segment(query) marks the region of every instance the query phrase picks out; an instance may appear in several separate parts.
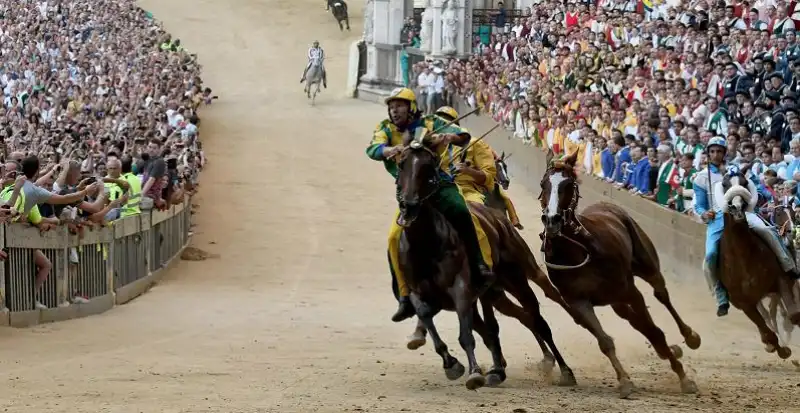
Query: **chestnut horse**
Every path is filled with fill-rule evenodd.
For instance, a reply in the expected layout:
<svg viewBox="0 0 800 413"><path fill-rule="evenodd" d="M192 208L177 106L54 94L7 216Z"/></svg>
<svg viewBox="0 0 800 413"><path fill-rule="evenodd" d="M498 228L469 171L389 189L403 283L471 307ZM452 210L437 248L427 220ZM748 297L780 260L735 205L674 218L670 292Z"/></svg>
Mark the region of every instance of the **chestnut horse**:
<svg viewBox="0 0 800 413"><path fill-rule="evenodd" d="M608 357L617 375L619 396L626 399L633 391L633 383L617 357L613 340L603 329L594 311L595 306L610 305L616 314L629 322L631 326L645 336L662 359L669 359L672 370L679 376L682 392L697 393L697 386L686 374L679 359L682 353L680 346L669 346L663 332L652 320L643 296L634 283L634 277L638 276L653 287L655 296L669 311L689 347L696 350L701 344L700 336L681 319L671 302L660 267L658 255L650 239L624 209L614 204L603 202L592 204L578 214L579 184L575 168L578 152L552 163L553 155L551 151L547 157L548 167L542 179L540 199L543 212L542 219L544 226L542 247L550 279L572 310L578 313L578 323L595 335L602 352Z"/></svg>
<svg viewBox="0 0 800 413"><path fill-rule="evenodd" d="M720 243L719 278L728 291L731 304L743 311L758 329L767 352L776 352L780 358L785 359L791 357L791 349L782 344L768 322L769 317L763 317L762 299L779 296L788 311L790 321L794 324L800 323L800 314L793 295L794 282L786 275L773 251L749 226L745 214L749 204L753 204L752 193L749 187L753 184L745 176L746 168L734 174L725 176L722 182L715 185L712 194L723 212L724 227ZM774 327L777 331L777 322Z"/></svg>
<svg viewBox="0 0 800 413"><path fill-rule="evenodd" d="M471 390L487 384L498 384L505 379L505 364L499 341L499 329L492 308L519 320L539 338L545 352L545 362L549 354L560 365L562 385L575 385L574 374L562 357L553 340L551 329L541 314L538 300L528 283L528 278L540 285L548 297L566 307L564 302L539 268L525 242L508 221L486 207L476 204L469 205L478 218L492 245L494 268L497 278L494 287L478 298L472 285L465 249L456 231L447 220L431 203L441 186L456 184L444 181L440 175L440 156L416 140L401 156L397 183L400 214L398 221L404 228L400 240L399 257L410 291L410 297L420 321L431 336L436 351L442 358L446 376L453 381L464 374L464 368L459 361L449 354L447 345L442 341L433 322L433 317L441 310L455 310L459 320L459 342L466 353L469 364L469 376L465 386ZM493 365L485 378L474 355L475 343L473 329L479 332L492 354ZM476 304L480 297L486 323L479 316ZM507 290L522 306L517 306L504 294Z"/></svg>

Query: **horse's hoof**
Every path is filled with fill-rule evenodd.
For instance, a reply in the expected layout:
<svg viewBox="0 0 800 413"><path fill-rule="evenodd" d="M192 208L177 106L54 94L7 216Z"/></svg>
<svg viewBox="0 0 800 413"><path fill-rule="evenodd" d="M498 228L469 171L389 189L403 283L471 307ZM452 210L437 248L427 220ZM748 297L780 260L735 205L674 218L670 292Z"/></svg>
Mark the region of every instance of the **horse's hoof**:
<svg viewBox="0 0 800 413"><path fill-rule="evenodd" d="M633 382L629 379L624 379L619 382L618 389L619 393L619 397L623 399L627 398L633 393L634 387Z"/></svg>
<svg viewBox="0 0 800 413"><path fill-rule="evenodd" d="M683 352L682 348L678 345L672 345L671 344L670 349L676 359L681 359L683 356Z"/></svg>
<svg viewBox="0 0 800 413"><path fill-rule="evenodd" d="M451 381L456 380L463 376L465 372L465 367L460 362L456 360L455 364L449 368L445 368L446 377Z"/></svg>
<svg viewBox="0 0 800 413"><path fill-rule="evenodd" d="M792 352L790 348L788 347L778 347L777 352L778 356L782 359L787 359L791 356Z"/></svg>
<svg viewBox="0 0 800 413"><path fill-rule="evenodd" d="M686 394L694 394L698 392L698 389L696 383L692 380L688 378L684 378L681 382L681 391Z"/></svg>
<svg viewBox="0 0 800 413"><path fill-rule="evenodd" d="M561 371L560 378L558 382L558 386L567 387L576 386L577 382L573 372L569 368Z"/></svg>
<svg viewBox="0 0 800 413"><path fill-rule="evenodd" d="M503 356L501 359L501 364L503 368L507 368L507 362L505 358Z"/></svg>
<svg viewBox="0 0 800 413"><path fill-rule="evenodd" d="M505 381L507 377L505 371L502 369L491 369L486 376L486 385L489 387L495 387L499 385Z"/></svg>
<svg viewBox="0 0 800 413"><path fill-rule="evenodd" d="M425 345L426 343L426 336L416 333L409 337L407 344L407 348L410 350L415 350Z"/></svg>
<svg viewBox="0 0 800 413"><path fill-rule="evenodd" d="M550 357L544 357L540 362L538 366L540 372L544 374L551 374L553 369L555 365L555 361L554 358Z"/></svg>
<svg viewBox="0 0 800 413"><path fill-rule="evenodd" d="M476 390L482 387L486 384L486 379L480 372L475 372L470 375L465 384L468 390Z"/></svg>
<svg viewBox="0 0 800 413"><path fill-rule="evenodd" d="M691 331L691 332L686 338L685 336L685 341L687 345L690 349L695 350L699 348L701 344L701 337L695 331Z"/></svg>
<svg viewBox="0 0 800 413"><path fill-rule="evenodd" d="M777 347L772 344L765 344L765 351L768 353L774 353L777 349Z"/></svg>

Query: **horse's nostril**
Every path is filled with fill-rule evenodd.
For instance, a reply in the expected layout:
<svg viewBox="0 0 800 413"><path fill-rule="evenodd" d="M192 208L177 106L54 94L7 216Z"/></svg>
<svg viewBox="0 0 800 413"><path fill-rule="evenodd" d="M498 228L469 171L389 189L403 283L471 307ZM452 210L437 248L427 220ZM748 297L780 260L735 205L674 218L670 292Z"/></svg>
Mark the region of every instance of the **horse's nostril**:
<svg viewBox="0 0 800 413"><path fill-rule="evenodd" d="M543 223L547 223L548 219L547 215L546 214L542 214L541 217L541 219Z"/></svg>

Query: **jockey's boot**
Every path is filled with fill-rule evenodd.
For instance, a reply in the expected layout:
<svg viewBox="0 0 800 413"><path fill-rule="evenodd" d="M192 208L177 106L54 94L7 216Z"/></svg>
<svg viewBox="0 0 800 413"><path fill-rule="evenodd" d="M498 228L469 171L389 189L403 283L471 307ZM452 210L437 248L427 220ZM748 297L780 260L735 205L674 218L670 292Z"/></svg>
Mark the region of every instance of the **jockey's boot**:
<svg viewBox="0 0 800 413"><path fill-rule="evenodd" d="M416 312L408 296L403 296L398 299L398 303L399 303L397 311L392 315L391 320L394 322L399 322L405 320L414 316Z"/></svg>
<svg viewBox="0 0 800 413"><path fill-rule="evenodd" d="M322 80L324 89L325 88L327 88L327 78L326 73L323 69Z"/></svg>

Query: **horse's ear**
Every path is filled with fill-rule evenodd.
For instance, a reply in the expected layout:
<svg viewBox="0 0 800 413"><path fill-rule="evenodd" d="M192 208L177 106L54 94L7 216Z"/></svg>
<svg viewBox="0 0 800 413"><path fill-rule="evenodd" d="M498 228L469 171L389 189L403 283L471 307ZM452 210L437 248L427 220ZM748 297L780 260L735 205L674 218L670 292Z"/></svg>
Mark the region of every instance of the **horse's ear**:
<svg viewBox="0 0 800 413"><path fill-rule="evenodd" d="M573 168L576 164L578 156L578 150L570 155L563 159L564 163L565 163Z"/></svg>
<svg viewBox="0 0 800 413"><path fill-rule="evenodd" d="M502 151L500 157L501 160L504 160L505 158L505 153L506 152Z"/></svg>
<svg viewBox="0 0 800 413"><path fill-rule="evenodd" d="M549 167L555 155L552 149L548 149L546 156L546 165Z"/></svg>
<svg viewBox="0 0 800 413"><path fill-rule="evenodd" d="M746 165L740 169L741 174L744 176L746 175L749 170L753 167L754 163L751 162L751 163L744 164Z"/></svg>

